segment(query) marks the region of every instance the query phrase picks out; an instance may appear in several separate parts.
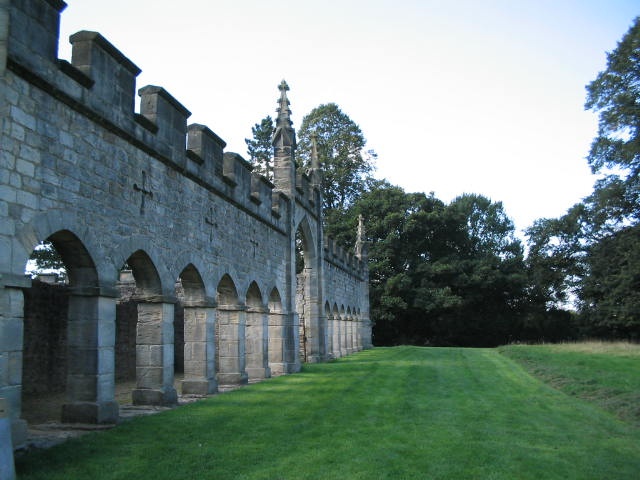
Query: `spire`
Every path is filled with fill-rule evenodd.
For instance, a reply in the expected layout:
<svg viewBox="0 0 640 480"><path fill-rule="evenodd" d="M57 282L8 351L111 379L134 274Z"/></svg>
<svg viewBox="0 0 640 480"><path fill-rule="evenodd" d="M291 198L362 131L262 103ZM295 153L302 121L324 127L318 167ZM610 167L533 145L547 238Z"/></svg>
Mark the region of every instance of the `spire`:
<svg viewBox="0 0 640 480"><path fill-rule="evenodd" d="M276 150L274 153L277 157L279 149L281 154L285 148L291 149L295 149L296 144L295 137L295 132L292 126L290 104L286 92L290 89L284 78L277 88L280 90L280 97L278 103L276 125L272 143Z"/></svg>
<svg viewBox="0 0 640 480"><path fill-rule="evenodd" d="M275 128L272 139L273 152L274 178L274 184L277 190L282 191L290 197L294 199L295 193L296 175L295 158L296 140L294 128L292 126L290 105L287 95L289 87L284 79L278 86L280 93L280 97L278 101L277 115Z"/></svg>
<svg viewBox="0 0 640 480"><path fill-rule="evenodd" d="M277 110L278 114L277 119L277 125L283 127L289 127L292 125L292 121L290 119L291 111L289 107L290 103L287 97L287 93L290 89L288 85L284 79L283 79L277 88L281 91L279 102L279 106Z"/></svg>
<svg viewBox="0 0 640 480"><path fill-rule="evenodd" d="M311 152L311 167L313 170L317 170L320 168L320 164L318 155L317 146L317 133L313 132L311 136L312 151Z"/></svg>

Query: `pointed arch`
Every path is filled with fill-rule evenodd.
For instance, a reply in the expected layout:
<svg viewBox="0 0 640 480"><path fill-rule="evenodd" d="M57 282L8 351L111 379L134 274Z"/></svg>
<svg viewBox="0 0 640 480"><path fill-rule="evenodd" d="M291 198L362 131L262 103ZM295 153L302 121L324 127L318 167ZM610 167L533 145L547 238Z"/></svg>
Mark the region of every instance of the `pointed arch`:
<svg viewBox="0 0 640 480"><path fill-rule="evenodd" d="M283 310L281 296L276 286L271 291L268 302L268 307L270 312L277 313L281 313Z"/></svg>
<svg viewBox="0 0 640 480"><path fill-rule="evenodd" d="M163 291L160 276L154 263L146 251L140 249L132 253L125 262L131 267L138 290L142 296L162 295Z"/></svg>
<svg viewBox="0 0 640 480"><path fill-rule="evenodd" d="M96 276L101 282L106 280L109 285L116 281L116 276L94 232L87 226L86 221L79 220L75 213L59 209L54 209L37 215L27 224L22 227L16 234L17 241L13 246L11 263L15 273L22 274L26 263L35 247L42 241L56 237L58 245L56 248L62 256L62 250L66 250L64 245L70 238L70 251L79 252L75 247L82 245L83 255L77 259L73 259L70 255L65 261L69 266L75 264L78 269L75 275L80 275L81 268L87 265L86 261L87 257L91 257L91 264ZM97 286L100 281L96 280L91 283ZM77 278L73 281L84 281L83 279Z"/></svg>
<svg viewBox="0 0 640 480"><path fill-rule="evenodd" d="M239 299L235 283L229 275L225 274L221 279L218 284L217 288L216 301L218 304L218 306L238 306L239 302Z"/></svg>
<svg viewBox="0 0 640 480"><path fill-rule="evenodd" d="M262 294L257 284L254 280L250 285L247 291L246 298L246 306L251 309L263 308Z"/></svg>
<svg viewBox="0 0 640 480"><path fill-rule="evenodd" d="M199 303L204 302L206 297L204 281L197 268L190 262L181 272L178 278L179 278L182 288L185 304Z"/></svg>
<svg viewBox="0 0 640 480"><path fill-rule="evenodd" d="M98 286L98 277L96 267L92 257L82 241L72 232L68 230L62 230L52 234L44 240L51 242L62 259L68 274L69 282L70 286Z"/></svg>

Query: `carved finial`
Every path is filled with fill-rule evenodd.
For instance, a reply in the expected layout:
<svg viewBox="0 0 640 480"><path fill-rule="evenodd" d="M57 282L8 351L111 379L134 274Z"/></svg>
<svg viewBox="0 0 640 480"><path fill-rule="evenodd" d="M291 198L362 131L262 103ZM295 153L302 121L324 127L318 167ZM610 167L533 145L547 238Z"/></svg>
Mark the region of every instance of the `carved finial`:
<svg viewBox="0 0 640 480"><path fill-rule="evenodd" d="M365 232L363 216L361 213L358 217L358 223L357 236L355 248L355 253L356 257L362 259L363 255L365 252Z"/></svg>
<svg viewBox="0 0 640 480"><path fill-rule="evenodd" d="M277 126L284 127L289 127L292 125L292 121L290 119L291 111L289 107L290 103L287 97L286 92L290 90L290 89L284 78L278 87L281 93L280 98L278 103L279 105L277 111L278 115L277 120Z"/></svg>
<svg viewBox="0 0 640 480"><path fill-rule="evenodd" d="M311 134L311 144L312 148L311 155L311 168L317 171L320 167L320 165L317 147L317 137L318 139L317 132L316 134L315 132Z"/></svg>

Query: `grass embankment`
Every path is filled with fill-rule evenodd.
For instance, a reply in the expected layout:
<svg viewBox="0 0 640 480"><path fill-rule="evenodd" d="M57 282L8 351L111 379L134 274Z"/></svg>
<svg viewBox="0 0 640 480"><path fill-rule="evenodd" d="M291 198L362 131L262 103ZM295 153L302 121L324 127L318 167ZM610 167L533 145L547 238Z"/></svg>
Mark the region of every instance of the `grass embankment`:
<svg viewBox="0 0 640 480"><path fill-rule="evenodd" d="M18 463L19 479L255 479L582 479L634 479L640 470L640 430L619 421L592 404L564 394L532 378L519 365L491 349L420 348L404 347L366 351L332 363L306 366L303 374L277 378L168 412L128 422L111 431L87 436L23 458Z"/></svg>
<svg viewBox="0 0 640 480"><path fill-rule="evenodd" d="M595 341L577 343L534 345L511 345L498 348L500 352L524 366L530 373L565 393L593 402L622 419L640 428L640 345L623 342L604 342Z"/></svg>

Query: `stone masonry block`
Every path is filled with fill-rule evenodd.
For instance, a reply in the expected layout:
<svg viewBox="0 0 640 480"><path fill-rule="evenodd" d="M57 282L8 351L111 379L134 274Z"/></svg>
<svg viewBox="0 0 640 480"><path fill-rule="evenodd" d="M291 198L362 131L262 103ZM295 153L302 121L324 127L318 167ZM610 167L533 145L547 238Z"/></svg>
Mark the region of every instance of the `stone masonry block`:
<svg viewBox="0 0 640 480"><path fill-rule="evenodd" d="M163 373L161 367L136 367L136 371L137 385L138 388L158 388L162 385Z"/></svg>
<svg viewBox="0 0 640 480"><path fill-rule="evenodd" d="M138 321L136 336L136 343L139 345L159 345L162 341L162 325L158 322L144 322Z"/></svg>
<svg viewBox="0 0 640 480"><path fill-rule="evenodd" d="M14 351L12 352L8 352L7 356L7 375L8 373L7 384L10 385L19 385L22 383L23 365L22 367L23 356L21 351ZM1 370L0 375L1 377Z"/></svg>
<svg viewBox="0 0 640 480"><path fill-rule="evenodd" d="M69 374L67 378L67 390L66 388L67 398L71 401L95 401L97 392L97 383L98 377L94 375L75 375Z"/></svg>
<svg viewBox="0 0 640 480"><path fill-rule="evenodd" d="M94 348L87 349L74 347L69 347L68 352L68 373L74 375L80 375L87 374L89 375L97 373L98 357L98 351Z"/></svg>
<svg viewBox="0 0 640 480"><path fill-rule="evenodd" d="M114 347L102 347L98 349L98 360L97 373L100 375L105 375L114 374L115 368L115 356Z"/></svg>
<svg viewBox="0 0 640 480"><path fill-rule="evenodd" d="M72 321L70 320L67 326L68 340L69 345L80 347L98 347L97 336L97 322L93 321Z"/></svg>
<svg viewBox="0 0 640 480"><path fill-rule="evenodd" d="M22 351L23 347L23 324L21 318L0 318L0 352Z"/></svg>
<svg viewBox="0 0 640 480"><path fill-rule="evenodd" d="M207 363L200 361L185 361L184 368L184 372L185 378L199 377L203 377L206 373L206 369Z"/></svg>
<svg viewBox="0 0 640 480"><path fill-rule="evenodd" d="M10 385L9 378L10 378L9 365L8 353L4 353L0 352L0 385Z"/></svg>

